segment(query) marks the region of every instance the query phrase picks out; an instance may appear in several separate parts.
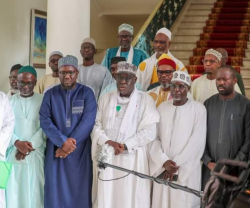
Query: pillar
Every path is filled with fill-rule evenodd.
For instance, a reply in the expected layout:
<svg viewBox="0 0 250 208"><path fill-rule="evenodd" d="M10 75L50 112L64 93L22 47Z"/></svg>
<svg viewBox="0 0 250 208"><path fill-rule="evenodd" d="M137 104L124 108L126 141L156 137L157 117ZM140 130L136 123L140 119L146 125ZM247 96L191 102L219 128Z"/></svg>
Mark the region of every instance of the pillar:
<svg viewBox="0 0 250 208"><path fill-rule="evenodd" d="M82 58L80 54L80 49L81 43L83 39L90 36L90 0L48 0L47 3L47 37L46 60L46 64L49 59L49 54L53 51L58 51L62 52L64 56L69 55L73 55L77 57L79 65L82 61ZM46 67L46 74L51 73L51 70L47 64Z"/></svg>

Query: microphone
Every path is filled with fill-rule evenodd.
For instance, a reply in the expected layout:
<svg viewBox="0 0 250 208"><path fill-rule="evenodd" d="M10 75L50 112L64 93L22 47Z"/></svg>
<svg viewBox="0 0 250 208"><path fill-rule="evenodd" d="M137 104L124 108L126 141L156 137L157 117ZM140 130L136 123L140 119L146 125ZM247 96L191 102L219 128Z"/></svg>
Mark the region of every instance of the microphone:
<svg viewBox="0 0 250 208"><path fill-rule="evenodd" d="M110 163L114 154L114 148L111 146L107 144L105 144L103 145L98 147L96 155L96 160L98 164L97 166L101 169L105 169L106 168L105 163Z"/></svg>

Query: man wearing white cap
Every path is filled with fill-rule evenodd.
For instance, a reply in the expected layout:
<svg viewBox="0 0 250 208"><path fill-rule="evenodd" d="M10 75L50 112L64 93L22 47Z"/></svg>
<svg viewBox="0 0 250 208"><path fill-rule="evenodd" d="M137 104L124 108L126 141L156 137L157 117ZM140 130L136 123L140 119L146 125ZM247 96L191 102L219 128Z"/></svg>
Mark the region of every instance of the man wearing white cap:
<svg viewBox="0 0 250 208"><path fill-rule="evenodd" d="M86 85L92 88L95 94L96 100L98 100L101 93L106 87L107 86L113 82L112 76L109 70L105 67L98 64L94 63L94 56L96 53L96 44L94 39L90 38L85 38L82 43L80 52L82 57L83 57L83 63L78 66L79 74L78 78L78 82L84 85Z"/></svg>
<svg viewBox="0 0 250 208"><path fill-rule="evenodd" d="M60 84L59 76L58 71L58 60L63 57L63 54L61 52L57 51L54 51L50 54L49 59L49 63L48 63L52 71L52 74L49 74L44 76L38 80L36 85L34 89L34 92L38 93L43 94L49 89L54 86Z"/></svg>
<svg viewBox="0 0 250 208"><path fill-rule="evenodd" d="M177 70L186 71L187 71L183 63L177 59L171 54L169 50L171 38L171 32L166 28L161 28L156 34L153 45L155 52L152 56L141 63L138 68L137 76L139 84L143 87L143 91L146 91L149 86L154 83L158 82L157 69L156 65L159 58L163 53L167 53L173 60L176 64L177 66Z"/></svg>
<svg viewBox="0 0 250 208"><path fill-rule="evenodd" d="M97 115L94 128L91 135L92 139L92 157L94 157L98 146L108 144L114 148L115 153L110 163L124 168L146 174L149 174L148 155L148 144L152 142L156 137L156 124L159 120L159 115L154 104L152 99L145 93L138 91L135 87L137 66L124 62L117 63L117 87L118 91L106 94L101 97L99 101ZM151 184L149 180L142 179L133 175L129 175L121 180L115 180L111 182L105 182L98 180L97 200L95 200L94 207L103 208L113 208L117 207L122 208L150 208L150 196ZM100 178L105 180L118 178L126 175L126 173L109 168L100 173ZM97 176L94 172L94 178ZM94 184L93 188L97 188ZM93 164L94 168L97 165ZM96 180L93 181L95 185Z"/></svg>
<svg viewBox="0 0 250 208"><path fill-rule="evenodd" d="M170 89L173 100L168 102L164 102L159 106L158 111L160 115L160 121L158 124L158 133L157 138L152 144L150 148L150 169L151 175L160 177L166 180L168 177L170 181L175 180L177 184L191 188L196 190L200 190L201 176L201 167L200 160L204 152L206 137L206 109L202 104L187 98L187 94L190 87L191 80L188 74L177 70L173 75ZM200 198L194 195L177 189L173 189L169 186L158 184L154 182L153 187L152 208L181 208L185 207L200 208Z"/></svg>
<svg viewBox="0 0 250 208"><path fill-rule="evenodd" d="M192 93L194 99L199 102L204 103L206 99L210 98L213 95L218 93L218 91L216 85L216 76L218 68L221 66L221 62L222 56L219 52L213 49L210 49L206 51L203 62L204 67L206 74L194 80L191 87L191 95ZM236 82L235 88L236 92L240 93L241 95L241 92L237 83Z"/></svg>
<svg viewBox="0 0 250 208"><path fill-rule="evenodd" d="M102 62L102 65L107 67L110 71L111 61L111 59L116 56L125 57L127 62L131 64L133 64L138 67L138 66L141 62L149 57L147 53L145 51L138 49L132 47L131 45L133 38L133 32L134 28L130 25L125 23L121 25L120 25L118 29L118 39L120 46L121 47L110 48L108 49L104 58Z"/></svg>
<svg viewBox="0 0 250 208"><path fill-rule="evenodd" d="M176 70L177 66L175 62L171 59L171 57L164 53L165 54L162 54L158 61L157 66L157 74L159 81L153 85L157 84L160 85L156 87L147 92L153 99L154 100L157 107L163 102L166 101L171 100L173 99L170 93L170 83L172 79L173 75L173 74ZM193 100L192 96L190 92L188 92L187 95L188 99L189 99Z"/></svg>

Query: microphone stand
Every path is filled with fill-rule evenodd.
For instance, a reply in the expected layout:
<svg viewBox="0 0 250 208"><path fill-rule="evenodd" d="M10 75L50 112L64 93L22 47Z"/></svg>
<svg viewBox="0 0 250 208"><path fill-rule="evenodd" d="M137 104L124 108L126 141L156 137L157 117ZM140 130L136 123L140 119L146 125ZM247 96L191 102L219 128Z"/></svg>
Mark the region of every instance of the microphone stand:
<svg viewBox="0 0 250 208"><path fill-rule="evenodd" d="M140 173L117 166L102 162L99 161L98 163L98 167L101 169L104 169L108 167L125 172L135 175L141 178L150 180L160 184L163 184L171 187L172 188L181 190L186 192L191 193L197 196L198 197L203 197L204 195L202 191L198 191L187 187L186 186L182 186L175 183L170 182L170 181L157 178Z"/></svg>

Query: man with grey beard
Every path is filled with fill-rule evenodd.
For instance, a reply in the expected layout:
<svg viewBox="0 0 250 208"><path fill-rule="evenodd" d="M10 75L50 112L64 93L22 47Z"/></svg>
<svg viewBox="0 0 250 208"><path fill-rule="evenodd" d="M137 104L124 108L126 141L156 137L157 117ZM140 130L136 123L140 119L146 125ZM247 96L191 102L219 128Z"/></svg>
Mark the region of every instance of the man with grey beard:
<svg viewBox="0 0 250 208"><path fill-rule="evenodd" d="M145 60L139 65L137 73L137 78L138 83L142 86L142 91L146 91L149 86L154 83L158 82L157 69L156 65L160 57L163 53L167 53L167 55L171 57L171 59L175 62L177 67L176 70L179 70L187 72L187 71L183 63L177 59L170 53L169 49L171 42L171 32L166 28L161 28L156 34L153 45L155 53L149 58Z"/></svg>
<svg viewBox="0 0 250 208"><path fill-rule="evenodd" d="M175 62L173 60L169 55L164 53L160 57L157 64L157 75L159 82L152 84L156 87L147 92L153 99L155 102L157 108L161 103L165 101L172 100L172 96L170 94L170 83L172 79L173 75L173 74L176 70L177 66ZM188 99L193 100L192 96L188 91L187 94Z"/></svg>

